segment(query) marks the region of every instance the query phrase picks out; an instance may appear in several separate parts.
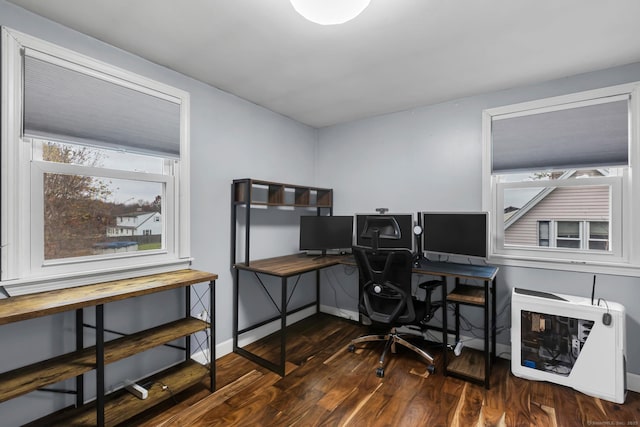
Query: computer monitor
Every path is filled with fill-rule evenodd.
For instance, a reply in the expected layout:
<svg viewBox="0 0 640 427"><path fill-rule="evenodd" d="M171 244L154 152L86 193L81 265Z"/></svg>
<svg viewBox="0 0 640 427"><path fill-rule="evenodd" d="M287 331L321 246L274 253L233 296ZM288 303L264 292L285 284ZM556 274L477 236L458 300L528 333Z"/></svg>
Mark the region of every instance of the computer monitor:
<svg viewBox="0 0 640 427"><path fill-rule="evenodd" d="M458 255L470 257L487 258L487 244L488 216L487 212L422 212L423 238L423 251L430 253L452 255Z"/></svg>
<svg viewBox="0 0 640 427"><path fill-rule="evenodd" d="M353 216L300 216L300 250L309 251L321 251L325 255L327 251L334 250L350 249L353 243Z"/></svg>
<svg viewBox="0 0 640 427"><path fill-rule="evenodd" d="M405 248L413 251L413 214L356 214L356 241L358 246L373 247L373 231L377 229L379 234L378 245L379 248Z"/></svg>

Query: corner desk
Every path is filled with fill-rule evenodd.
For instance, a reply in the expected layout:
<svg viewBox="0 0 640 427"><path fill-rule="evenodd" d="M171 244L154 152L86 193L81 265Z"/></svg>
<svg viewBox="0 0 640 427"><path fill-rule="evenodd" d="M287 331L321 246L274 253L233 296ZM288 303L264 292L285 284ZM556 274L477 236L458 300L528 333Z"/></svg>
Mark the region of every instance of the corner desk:
<svg viewBox="0 0 640 427"><path fill-rule="evenodd" d="M316 304L316 312L319 312L320 270L337 265L356 265L353 257L348 255L317 257L300 254L295 254L257 260L248 263L233 263L234 275L234 338L233 351L282 376L285 376L286 354L286 316ZM488 390L490 382L491 366L495 360L496 335L496 283L497 267L486 265L477 265L430 261L422 259L413 267L413 274L419 274L455 278L455 287L449 294L443 285L443 300L455 306L455 331L456 340L460 339L460 305L478 306L484 309L484 348L482 361L476 357L456 358L448 365L447 360L447 342L448 338L447 315L443 316L442 328L443 340L444 376L449 375L484 385ZM259 279L261 274L281 278L281 299L279 308L274 299L272 302L278 312L276 316L240 330L238 315L240 270L254 273L260 284L266 289L265 284ZM238 336L276 320L280 320L280 356L278 364L238 346ZM316 271L316 301L291 311L287 310L288 279L306 273ZM461 279L481 280L485 286L462 284Z"/></svg>

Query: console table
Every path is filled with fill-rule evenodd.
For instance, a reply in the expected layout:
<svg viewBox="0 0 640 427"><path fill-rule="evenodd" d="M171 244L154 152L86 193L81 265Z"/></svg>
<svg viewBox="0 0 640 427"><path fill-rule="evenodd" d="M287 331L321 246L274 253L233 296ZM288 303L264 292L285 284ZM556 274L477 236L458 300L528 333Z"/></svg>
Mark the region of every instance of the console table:
<svg viewBox="0 0 640 427"><path fill-rule="evenodd" d="M215 330L212 325L215 308L215 297L214 286L218 276L210 273L189 269L171 272L7 298L0 301L0 325L76 310L76 347L75 351L0 374L0 403L70 378L76 378L76 390L69 392L76 395L76 408L36 421L45 425L115 425L150 407L170 398L172 394L183 390L209 377L211 391L215 391ZM185 288L185 318L138 332L105 342L104 310L107 303L177 288ZM179 348L185 352L185 362L154 375L147 380L154 384L149 390L147 399L141 400L123 391L114 393L105 400L105 365L184 337L186 342L184 347ZM209 321L191 318L191 285L208 282L210 300ZM211 342L209 367L204 366L191 360L190 334L210 329ZM84 324L83 309L87 307L95 307L95 322L96 346L83 347ZM83 374L92 370L96 370L96 401L90 404L84 404ZM170 392L166 391L162 384L166 385Z"/></svg>

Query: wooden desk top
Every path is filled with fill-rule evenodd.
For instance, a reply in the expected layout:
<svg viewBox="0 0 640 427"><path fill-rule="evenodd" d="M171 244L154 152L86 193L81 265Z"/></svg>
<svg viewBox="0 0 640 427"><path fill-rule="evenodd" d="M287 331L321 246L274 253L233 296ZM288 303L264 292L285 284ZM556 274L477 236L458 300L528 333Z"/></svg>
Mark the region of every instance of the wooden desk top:
<svg viewBox="0 0 640 427"><path fill-rule="evenodd" d="M331 255L322 257L318 256L310 256L303 253L289 255L252 261L248 267L245 263L235 263L233 267L242 270L267 274L280 277L288 277L340 264L346 256Z"/></svg>
<svg viewBox="0 0 640 427"><path fill-rule="evenodd" d="M413 268L413 272L432 275L438 275L465 278L485 280L493 280L496 276L498 271L498 267L487 265L478 265L455 263L437 261L421 260L419 262L419 266Z"/></svg>
<svg viewBox="0 0 640 427"><path fill-rule="evenodd" d="M185 269L177 271L151 275L69 288L12 297L0 300L0 325L82 308L172 289L189 286L195 284L217 280L218 275L197 270Z"/></svg>
<svg viewBox="0 0 640 427"><path fill-rule="evenodd" d="M318 257L299 253L295 254L251 261L249 267L244 263L236 263L233 268L281 277L288 277L340 264L357 266L352 255ZM414 273L485 280L493 280L497 274L498 268L490 265L477 265L421 260L419 266L412 269Z"/></svg>

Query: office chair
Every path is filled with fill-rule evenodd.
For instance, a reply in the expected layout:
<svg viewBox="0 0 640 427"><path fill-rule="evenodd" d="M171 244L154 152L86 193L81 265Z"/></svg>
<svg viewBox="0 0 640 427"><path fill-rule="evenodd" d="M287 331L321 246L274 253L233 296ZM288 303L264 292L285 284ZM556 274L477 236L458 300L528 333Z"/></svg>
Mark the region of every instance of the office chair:
<svg viewBox="0 0 640 427"><path fill-rule="evenodd" d="M360 300L359 309L362 314L372 321L373 326L380 326L391 329L388 333L366 335L352 340L347 350L354 353L356 344L365 342L386 341L384 349L380 357L376 375L380 378L384 377L385 357L389 351L396 353L396 343L411 350L423 358L428 364L427 368L430 373L434 373L433 357L425 351L407 341L404 337L412 334L402 334L396 330L403 325L422 331L437 309L443 306L443 301L431 302L431 293L438 287L444 285L444 280L432 280L418 285L427 292L425 300L421 301L413 297L411 281L413 257L412 252L406 249L379 249L354 246L353 253L359 272Z"/></svg>

